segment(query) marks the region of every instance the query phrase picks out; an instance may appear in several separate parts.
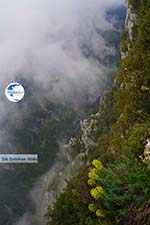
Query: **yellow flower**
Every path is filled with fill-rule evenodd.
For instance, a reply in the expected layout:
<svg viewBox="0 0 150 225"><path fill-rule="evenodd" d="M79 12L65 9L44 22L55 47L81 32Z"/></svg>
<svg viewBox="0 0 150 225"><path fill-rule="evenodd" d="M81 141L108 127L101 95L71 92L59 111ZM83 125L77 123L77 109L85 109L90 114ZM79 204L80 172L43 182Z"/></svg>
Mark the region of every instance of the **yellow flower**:
<svg viewBox="0 0 150 225"><path fill-rule="evenodd" d="M96 160L96 159L92 161L93 166L95 166L95 168L99 169L97 170L102 170L103 168L103 167L102 163L98 160Z"/></svg>
<svg viewBox="0 0 150 225"><path fill-rule="evenodd" d="M150 90L150 87L147 87L143 85L141 88L142 91L146 91Z"/></svg>
<svg viewBox="0 0 150 225"><path fill-rule="evenodd" d="M97 192L99 192L102 196L104 193L104 189L102 187L98 186L96 188Z"/></svg>
<svg viewBox="0 0 150 225"><path fill-rule="evenodd" d="M98 199L99 197L97 192L95 188L94 188L93 189L92 188L90 192L91 196L95 199Z"/></svg>
<svg viewBox="0 0 150 225"><path fill-rule="evenodd" d="M100 179L97 173L100 172L96 169L94 168L89 172L88 177L91 179L100 180Z"/></svg>
<svg viewBox="0 0 150 225"><path fill-rule="evenodd" d="M95 186L96 184L95 180L93 179L88 179L88 185L91 186Z"/></svg>
<svg viewBox="0 0 150 225"><path fill-rule="evenodd" d="M97 200L98 198L99 200L100 196L101 198L104 193L104 191L102 187L95 187L97 188L92 188L90 192L91 196L95 199Z"/></svg>
<svg viewBox="0 0 150 225"><path fill-rule="evenodd" d="M99 209L97 210L96 211L96 215L99 217L105 217L105 215L103 211Z"/></svg>
<svg viewBox="0 0 150 225"><path fill-rule="evenodd" d="M88 208L91 212L95 212L96 210L95 205L93 204L89 204Z"/></svg>

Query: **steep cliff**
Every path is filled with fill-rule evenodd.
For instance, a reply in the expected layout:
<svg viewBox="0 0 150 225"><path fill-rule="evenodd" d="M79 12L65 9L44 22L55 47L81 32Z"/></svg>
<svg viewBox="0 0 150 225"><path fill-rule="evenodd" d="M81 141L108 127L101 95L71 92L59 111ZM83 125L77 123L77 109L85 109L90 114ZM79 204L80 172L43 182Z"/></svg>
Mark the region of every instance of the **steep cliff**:
<svg viewBox="0 0 150 225"><path fill-rule="evenodd" d="M139 1L129 0L127 13L125 33L123 34L121 46L123 50L120 68L119 68L115 78L115 84L112 90L106 94L101 100L99 111L81 122L81 132L79 137L72 139L68 147L68 152L69 150L74 159L79 153L82 164L77 164L78 169L74 175L68 180L66 188L58 198L53 207L49 207L47 214L47 225L98 225L105 224L110 225L114 224L137 225L150 225L150 193L149 189L150 183L149 175L150 157L149 147L150 127L150 100L149 96L150 78L149 74L150 70L150 3L147 1Z"/></svg>

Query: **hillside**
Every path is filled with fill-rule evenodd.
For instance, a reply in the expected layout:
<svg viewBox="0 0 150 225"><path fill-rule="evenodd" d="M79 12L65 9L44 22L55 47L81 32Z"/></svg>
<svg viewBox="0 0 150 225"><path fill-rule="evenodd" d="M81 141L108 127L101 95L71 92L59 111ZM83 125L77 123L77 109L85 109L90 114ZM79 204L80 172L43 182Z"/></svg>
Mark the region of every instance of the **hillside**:
<svg viewBox="0 0 150 225"><path fill-rule="evenodd" d="M127 13L125 30L122 35L121 40L121 54L122 56L120 66L117 72L112 90L105 94L101 100L99 111L95 114L90 115L87 119L81 122L81 127L80 136L72 140L69 147L70 152L80 156L76 162L76 166L78 170L67 182L66 187L58 197L53 206L48 208L46 217L48 225L111 225L115 224L124 225L150 225L150 180L149 176L150 172L150 100L150 25L150 2L143 0L129 0Z"/></svg>

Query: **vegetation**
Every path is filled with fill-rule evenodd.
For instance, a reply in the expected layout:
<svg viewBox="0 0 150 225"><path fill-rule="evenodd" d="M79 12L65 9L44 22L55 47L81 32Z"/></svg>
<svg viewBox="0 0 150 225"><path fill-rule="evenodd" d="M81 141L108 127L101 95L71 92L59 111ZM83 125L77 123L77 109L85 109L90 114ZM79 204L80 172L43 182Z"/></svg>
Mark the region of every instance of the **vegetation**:
<svg viewBox="0 0 150 225"><path fill-rule="evenodd" d="M84 165L80 170L76 176L67 181L67 187L55 202L53 207L48 209L47 216L47 225L111 225L115 224L124 225L150 225L150 181L149 176L150 172L149 163L150 151L145 147L147 139L150 137L150 74L150 6L149 1L129 1L130 3L134 9L138 9L138 26L136 27L137 37L133 41L127 57L121 60L121 64L116 76L115 82L116 84L112 91L104 96L100 109L100 116L98 120L97 132L95 134L96 146L89 147L87 156L83 159ZM128 39L127 34L123 34L123 41ZM122 43L126 51L126 44Z"/></svg>
<svg viewBox="0 0 150 225"><path fill-rule="evenodd" d="M121 51L125 53L128 51L128 43L129 39L128 41L128 35L127 31L123 31L125 32L122 32L121 39Z"/></svg>

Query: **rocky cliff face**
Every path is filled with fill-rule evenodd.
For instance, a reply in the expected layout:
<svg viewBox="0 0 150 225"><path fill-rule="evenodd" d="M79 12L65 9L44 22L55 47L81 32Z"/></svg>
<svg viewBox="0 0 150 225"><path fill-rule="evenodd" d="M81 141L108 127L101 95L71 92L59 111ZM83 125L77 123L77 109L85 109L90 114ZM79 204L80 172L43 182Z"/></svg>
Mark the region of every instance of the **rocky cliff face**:
<svg viewBox="0 0 150 225"><path fill-rule="evenodd" d="M134 11L132 6L129 2L128 0L126 1L127 3L127 11L125 23L125 29L127 41L127 51L122 51L122 48L121 51L121 57L123 58L127 57L128 53L128 51L130 48L130 44L133 39L133 29L134 27L137 23L137 15Z"/></svg>
<svg viewBox="0 0 150 225"><path fill-rule="evenodd" d="M133 37L132 32L133 27L136 25L137 21L137 14L134 12L133 11L132 7L129 3L129 1L127 1L127 12L125 24L125 28L128 34L130 42L131 40L132 42Z"/></svg>

